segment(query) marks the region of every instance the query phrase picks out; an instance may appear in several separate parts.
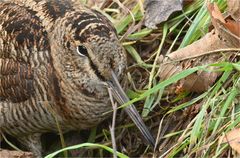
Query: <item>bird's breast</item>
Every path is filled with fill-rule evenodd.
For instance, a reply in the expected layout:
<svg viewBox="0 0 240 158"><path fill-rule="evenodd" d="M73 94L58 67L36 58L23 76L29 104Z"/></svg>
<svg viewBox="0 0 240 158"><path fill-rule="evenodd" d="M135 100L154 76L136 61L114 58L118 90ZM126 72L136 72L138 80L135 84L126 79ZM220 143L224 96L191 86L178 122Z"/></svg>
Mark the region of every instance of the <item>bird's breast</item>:
<svg viewBox="0 0 240 158"><path fill-rule="evenodd" d="M108 117L110 113L106 114L106 113L111 111L111 105L107 88L106 87L101 81L88 78L84 78L82 79L87 81L85 82L81 82L81 85L76 86L76 84L72 85L72 86L61 83L60 84L62 88L61 94L65 101L64 104L65 109L62 109L63 114L66 119L72 126L80 129L92 127Z"/></svg>

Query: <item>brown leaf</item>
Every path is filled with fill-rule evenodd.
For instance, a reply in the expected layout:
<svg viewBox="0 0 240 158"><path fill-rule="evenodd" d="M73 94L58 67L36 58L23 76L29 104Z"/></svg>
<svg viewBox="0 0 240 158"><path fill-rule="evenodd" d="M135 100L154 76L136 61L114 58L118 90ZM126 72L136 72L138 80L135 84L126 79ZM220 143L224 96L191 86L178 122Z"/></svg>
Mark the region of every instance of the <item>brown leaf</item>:
<svg viewBox="0 0 240 158"><path fill-rule="evenodd" d="M229 0L227 1L228 7L228 11L232 17L235 21L240 21L240 1L238 0Z"/></svg>
<svg viewBox="0 0 240 158"><path fill-rule="evenodd" d="M217 62L222 61L228 60L229 54L226 53L225 57L220 57L223 56L219 53L209 54L209 52L219 49L232 48L232 44L226 41L220 39L218 34L213 31L207 34L199 40L183 48L177 50L168 55L165 59L163 63L160 68L159 74L160 80L164 80L181 71L195 66L204 65ZM190 92L195 92L200 93L205 91L214 84L217 78L221 73L212 72L208 72L198 71L198 72L189 76L184 79L180 80L179 86L182 90L186 90Z"/></svg>
<svg viewBox="0 0 240 158"><path fill-rule="evenodd" d="M0 149L0 158L32 158L34 157L32 153L28 152L16 151L4 150Z"/></svg>
<svg viewBox="0 0 240 158"><path fill-rule="evenodd" d="M240 23L239 21L235 21L230 18L225 19L221 12L216 3L212 4L213 3L208 3L208 10L211 16L212 23L215 28L216 31L220 36L222 38L229 43L235 47L239 47L240 43ZM237 36L235 38L234 34L235 35ZM232 35L233 33L234 35Z"/></svg>
<svg viewBox="0 0 240 158"><path fill-rule="evenodd" d="M237 22L233 20L228 19L225 21L227 21L224 25L230 32L234 34L240 38L240 22Z"/></svg>
<svg viewBox="0 0 240 158"><path fill-rule="evenodd" d="M209 87L212 86L218 76L218 74L217 73L209 72L197 72L199 73L192 74L187 77L184 79L180 81L183 89L189 91L189 92L193 92L200 93L205 91L208 90Z"/></svg>
<svg viewBox="0 0 240 158"><path fill-rule="evenodd" d="M212 18L213 23L214 23L218 22L215 20L218 20L222 22L223 23L225 23L225 20L221 12L216 3L211 4L213 3L208 3L208 6L207 4L209 12Z"/></svg>
<svg viewBox="0 0 240 158"><path fill-rule="evenodd" d="M229 143L229 144L233 150L235 150L239 155L240 153L240 128L235 128L237 129L234 129L226 134L223 139L223 143Z"/></svg>
<svg viewBox="0 0 240 158"><path fill-rule="evenodd" d="M213 50L229 48L230 43L226 45L226 44L224 41L220 40L218 34L213 31L209 33L208 33L203 37L197 41L196 41L190 45L187 46L169 54L168 56L170 60L182 60L200 56L204 55L208 55L206 53Z"/></svg>
<svg viewBox="0 0 240 158"><path fill-rule="evenodd" d="M240 42L238 35L240 34L239 29L240 28L239 23L227 18L226 21L215 2L213 5L209 3L207 6L211 16L215 29L208 33L200 39L189 45L176 51L171 53L164 59L159 72L159 76L161 80L165 80L173 75L182 71L183 70L196 66L204 65L221 61L225 61L230 59L231 53L227 52L223 57L219 50L223 49L234 48L239 48ZM181 80L176 84L174 85L176 89L180 86L180 90L186 90L190 92L196 92L198 93L206 91L208 88L214 84L217 78L222 73L211 72L197 71L196 73L189 76ZM218 50L218 53L214 51Z"/></svg>
<svg viewBox="0 0 240 158"><path fill-rule="evenodd" d="M162 23L160 22L166 21L171 14L176 11L182 10L182 3L178 0L146 0L144 4L145 6L146 13L145 14L145 26L147 26L149 28L155 29L157 24Z"/></svg>

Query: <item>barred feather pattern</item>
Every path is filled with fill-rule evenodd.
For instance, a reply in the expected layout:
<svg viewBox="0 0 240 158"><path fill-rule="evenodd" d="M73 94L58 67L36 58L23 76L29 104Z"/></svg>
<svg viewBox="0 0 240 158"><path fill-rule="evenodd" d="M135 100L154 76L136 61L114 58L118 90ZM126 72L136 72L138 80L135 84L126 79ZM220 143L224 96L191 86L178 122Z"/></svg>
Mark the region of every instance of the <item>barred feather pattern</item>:
<svg viewBox="0 0 240 158"><path fill-rule="evenodd" d="M110 23L103 15L96 11L88 8L74 1L62 0L0 0L0 130L5 133L18 137L27 136L36 133L42 133L50 131L58 131L56 124L56 119L63 131L89 128L99 123L107 117L104 113L111 110L108 94L104 83L109 76L110 68L115 70L116 74L121 74L124 70L126 66L126 57L124 52L118 41L115 30ZM81 57L77 51L77 47L82 45L86 47L88 54Z"/></svg>

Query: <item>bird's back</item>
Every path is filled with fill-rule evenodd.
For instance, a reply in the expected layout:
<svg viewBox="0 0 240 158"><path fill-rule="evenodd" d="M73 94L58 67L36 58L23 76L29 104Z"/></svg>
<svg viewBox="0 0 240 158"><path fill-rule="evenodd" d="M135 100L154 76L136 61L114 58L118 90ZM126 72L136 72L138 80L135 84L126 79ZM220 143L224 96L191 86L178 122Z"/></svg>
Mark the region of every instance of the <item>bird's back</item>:
<svg viewBox="0 0 240 158"><path fill-rule="evenodd" d="M50 114L47 109L43 107L40 103L48 100L52 97L50 91L51 84L49 79L53 74L53 70L51 58L50 44L49 43L48 34L41 21L34 11L26 7L10 2L0 2L0 84L0 125L1 129L11 134L17 135L20 133L26 133L33 132L35 128L44 130L50 127L48 122L50 122Z"/></svg>
<svg viewBox="0 0 240 158"><path fill-rule="evenodd" d="M68 18L73 18L73 16L78 15L74 20L84 22L78 25L79 31L83 30L90 23L98 23L100 18L102 24L104 20L99 13L93 11L73 2L65 0L41 0L16 0L10 1L0 1L0 124L1 130L13 135L22 135L36 132L56 130L56 119L60 122L61 126L70 130L76 128L69 122L85 122L78 128L86 128L96 124L107 116L97 117L104 112L110 109L108 105L103 104L107 101L98 101L94 100L96 105L93 109L79 110L79 114L72 115L80 115L80 119L71 118L67 118L67 112L78 111L75 109L71 110L66 106L64 98L62 95L60 82L64 79L58 77L56 73L57 68L54 64L54 58L52 52L52 38L56 37L56 32L75 31L74 24L67 24L72 27L67 27L63 30L55 28ZM93 113L92 122L84 118L88 115L90 119L89 111ZM99 112L94 111L98 104L102 106ZM90 102L92 102L91 97L84 97ZM70 102L77 98L68 98ZM110 23L107 29L112 29ZM87 39L82 36L77 38ZM73 30L65 30L70 28ZM89 34L84 35L89 37ZM68 43L65 44L67 48Z"/></svg>

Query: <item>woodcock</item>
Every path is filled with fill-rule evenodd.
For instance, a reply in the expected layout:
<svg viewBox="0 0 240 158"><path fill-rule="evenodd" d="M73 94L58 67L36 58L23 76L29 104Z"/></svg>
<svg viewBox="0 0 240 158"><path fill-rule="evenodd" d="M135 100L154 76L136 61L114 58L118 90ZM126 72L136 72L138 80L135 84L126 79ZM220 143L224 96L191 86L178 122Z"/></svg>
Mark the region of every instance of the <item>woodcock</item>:
<svg viewBox="0 0 240 158"><path fill-rule="evenodd" d="M119 104L129 101L117 80L121 80L126 68L126 54L117 37L115 30L109 21L103 15L80 4L69 0L0 0L0 127L1 133L6 133L15 137L37 156L41 157L41 148L40 137L42 133L49 132L58 132L56 119L64 133L71 130L85 129L96 125L109 116L104 113L112 110L108 89L110 88L114 97ZM125 110L150 144L154 145L154 140L134 106L130 105Z"/></svg>

